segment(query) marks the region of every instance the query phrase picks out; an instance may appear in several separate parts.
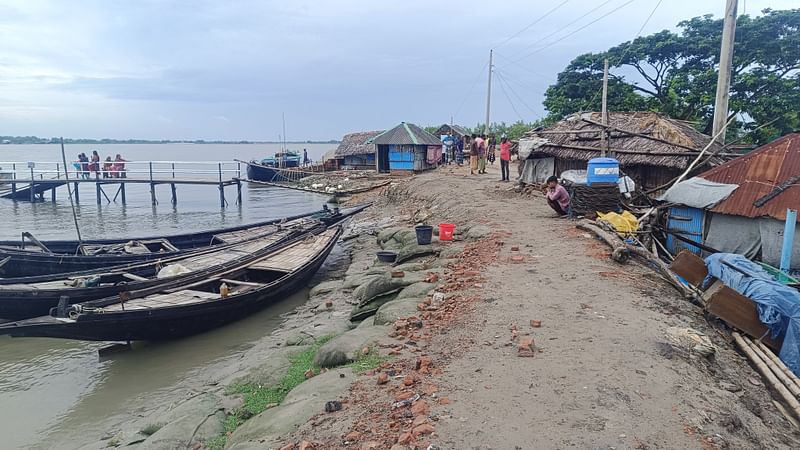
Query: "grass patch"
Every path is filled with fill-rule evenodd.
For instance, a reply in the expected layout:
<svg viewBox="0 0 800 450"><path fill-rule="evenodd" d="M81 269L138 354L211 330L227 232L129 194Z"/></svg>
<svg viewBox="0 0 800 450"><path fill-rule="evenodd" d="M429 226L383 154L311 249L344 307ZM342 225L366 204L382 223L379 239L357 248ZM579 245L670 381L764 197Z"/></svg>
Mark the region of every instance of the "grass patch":
<svg viewBox="0 0 800 450"><path fill-rule="evenodd" d="M377 369L387 358L380 355L376 349L370 348L369 354L360 353L358 358L353 362L346 366L350 367L355 373L359 374L373 369Z"/></svg>
<svg viewBox="0 0 800 450"><path fill-rule="evenodd" d="M223 434L224 435L217 436L209 441L205 442L205 448L209 450L223 450L227 442L227 435Z"/></svg>
<svg viewBox="0 0 800 450"><path fill-rule="evenodd" d="M164 424L159 423L157 424L149 424L139 431L142 434L146 436L150 436L154 434L160 430L162 427L163 429Z"/></svg>

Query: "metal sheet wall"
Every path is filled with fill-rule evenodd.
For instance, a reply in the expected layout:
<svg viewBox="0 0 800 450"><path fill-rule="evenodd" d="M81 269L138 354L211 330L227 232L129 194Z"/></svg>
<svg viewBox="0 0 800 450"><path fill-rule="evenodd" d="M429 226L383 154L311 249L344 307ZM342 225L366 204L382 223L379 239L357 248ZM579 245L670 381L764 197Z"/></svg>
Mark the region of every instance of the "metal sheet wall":
<svg viewBox="0 0 800 450"><path fill-rule="evenodd" d="M684 207L671 207L668 212L667 223L667 230L674 233L677 233L690 240L702 244L703 240L703 233L705 218L705 211L696 208ZM700 248L680 240L669 234L668 233L666 243L668 248L672 254L676 254L683 249L687 249L696 254L700 254Z"/></svg>

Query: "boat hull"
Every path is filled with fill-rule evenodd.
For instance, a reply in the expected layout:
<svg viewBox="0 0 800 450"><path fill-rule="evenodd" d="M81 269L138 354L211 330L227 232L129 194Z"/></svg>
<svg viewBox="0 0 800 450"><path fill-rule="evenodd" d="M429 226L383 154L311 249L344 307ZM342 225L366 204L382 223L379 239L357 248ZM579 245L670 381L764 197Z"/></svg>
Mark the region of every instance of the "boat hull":
<svg viewBox="0 0 800 450"><path fill-rule="evenodd" d="M330 241L322 251L300 269L281 278L275 285L223 301L220 300L180 307L99 314L83 315L75 322L64 322L52 317L42 317L18 323L0 325L0 333L18 337L44 337L74 339L96 341L156 341L177 338L207 331L244 318L276 302L286 298L306 285L322 265L341 235L340 229L335 238Z"/></svg>
<svg viewBox="0 0 800 450"><path fill-rule="evenodd" d="M298 168L288 168L288 169L272 167L250 162L247 167L247 175L249 180L268 182L291 182L304 178L313 174L313 172L304 171Z"/></svg>

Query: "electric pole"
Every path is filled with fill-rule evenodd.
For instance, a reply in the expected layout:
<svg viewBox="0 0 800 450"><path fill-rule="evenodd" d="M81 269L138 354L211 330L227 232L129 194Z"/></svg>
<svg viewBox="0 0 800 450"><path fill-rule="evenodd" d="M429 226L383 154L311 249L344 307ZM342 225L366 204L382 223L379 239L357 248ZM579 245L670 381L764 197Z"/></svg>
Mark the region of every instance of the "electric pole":
<svg viewBox="0 0 800 450"><path fill-rule="evenodd" d="M488 84L487 93L486 114L485 129L485 133L488 137L489 134L490 120L491 91L492 85L493 56L493 50L490 50L489 61Z"/></svg>
<svg viewBox="0 0 800 450"><path fill-rule="evenodd" d="M603 79L602 98L601 121L603 125L603 129L601 131L600 141L601 147L601 157L605 157L606 153L607 145L610 146L610 142L607 142L607 138L606 134L608 122L607 100L608 82L608 71L609 73L608 59L604 59L604 70Z"/></svg>
<svg viewBox="0 0 800 450"><path fill-rule="evenodd" d="M726 0L726 5L723 28L719 64L719 71L713 120L713 127L712 136L717 135L719 131L724 128L728 120L728 106L735 33L738 0ZM722 145L725 141L725 133L720 133L717 142Z"/></svg>

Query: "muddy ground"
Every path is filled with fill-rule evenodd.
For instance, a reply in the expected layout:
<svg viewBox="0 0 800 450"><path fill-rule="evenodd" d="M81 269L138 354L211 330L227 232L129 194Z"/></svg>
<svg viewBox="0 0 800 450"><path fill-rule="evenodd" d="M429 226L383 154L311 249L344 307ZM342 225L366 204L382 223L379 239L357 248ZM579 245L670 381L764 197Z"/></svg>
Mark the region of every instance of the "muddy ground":
<svg viewBox="0 0 800 450"><path fill-rule="evenodd" d="M443 290L449 299L438 308L421 305L413 326L401 319L391 328L382 352L395 354L379 370L360 376L343 399L347 402L342 412L318 414L283 442L319 449L414 448L463 449L549 449L572 448L649 449L800 448L800 435L773 404L772 397L743 356L736 352L727 334L647 268L633 261L624 266L610 261L605 245L574 228L574 222L557 218L540 196L521 196L511 183L499 183L499 168L490 166L488 174L471 176L464 169L450 166L396 183L381 194L370 214L413 222L449 222L481 230L482 239L447 244L462 252L448 260ZM710 337L717 351L707 357L669 337L686 327ZM416 393L422 396L414 404L393 408L392 404ZM390 375L387 384L380 384L381 371Z"/></svg>

